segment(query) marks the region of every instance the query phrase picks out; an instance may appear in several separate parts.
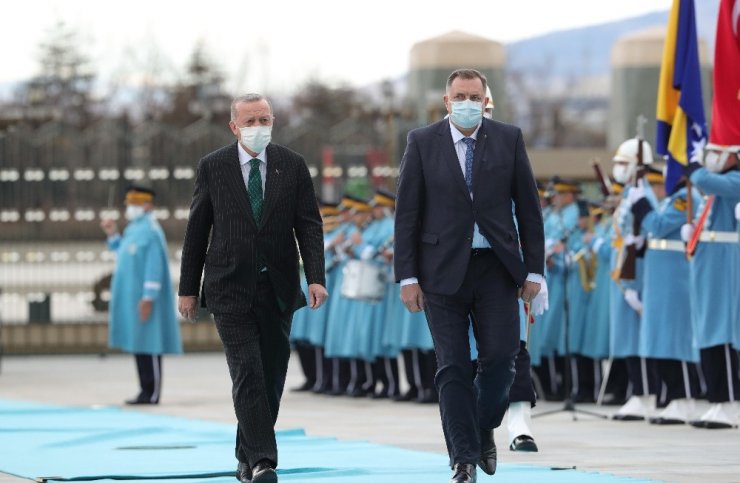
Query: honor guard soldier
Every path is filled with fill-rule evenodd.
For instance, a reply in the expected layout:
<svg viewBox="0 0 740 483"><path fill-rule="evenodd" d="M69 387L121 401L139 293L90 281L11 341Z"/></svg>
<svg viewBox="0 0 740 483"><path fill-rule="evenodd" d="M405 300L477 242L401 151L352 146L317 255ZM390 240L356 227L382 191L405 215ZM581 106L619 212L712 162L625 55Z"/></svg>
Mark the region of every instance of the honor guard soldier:
<svg viewBox="0 0 740 483"><path fill-rule="evenodd" d="M544 220L546 258L549 295L549 308L535 326L536 337L539 347L538 354L542 355L541 364L536 371L543 384L546 400L562 399L562 388L559 382L562 378L562 363L565 352L565 335L564 331L565 321L566 272L565 268L566 256L571 237L577 230L579 213L576 197L580 190L578 183L572 180L555 177L549 181L548 191L551 195L551 208Z"/></svg>
<svg viewBox="0 0 740 483"><path fill-rule="evenodd" d="M336 250L339 254L340 260L335 269L337 273L336 285L341 296L331 298L329 302L325 351L327 357L333 358L333 378L332 389L327 393L333 395L343 395L365 382L366 371L362 360L364 340L358 340L364 329L358 317L363 304L361 300L342 295L346 288L347 273L346 268L350 262L359 260L360 254L357 249L361 243L363 234L372 220L372 208L365 199L346 194L340 204L348 206L352 214L352 223L344 234L342 242L337 245Z"/></svg>
<svg viewBox="0 0 740 483"><path fill-rule="evenodd" d="M312 390L317 384L322 385L324 378L323 343L327 314L327 306L323 305L316 310L300 309L294 313L291 329L290 340L298 356L305 379L304 383L291 390L299 392ZM340 225L338 204L325 201L319 201L319 209L322 219L324 236L325 260L331 260L332 251L326 249L330 245L332 238L336 236ZM334 278L327 273L327 289L331 294L333 289L332 282ZM301 288L305 294L308 290L307 283L305 277L301 277ZM328 262L325 268L329 268Z"/></svg>
<svg viewBox="0 0 740 483"><path fill-rule="evenodd" d="M644 278L642 296L643 307L640 325L639 356L654 361L666 396L667 407L649 421L654 424L687 424L694 413L694 399L699 396L699 384L697 371L698 351L695 347L690 312L689 267L685 254L685 246L680 237L681 226L686 222L689 194L683 181L675 186L672 193L666 197L663 172L649 164L642 183L630 192L631 211L647 237L647 249L644 256ZM651 189L656 193L659 203L656 208L647 200L646 191ZM692 203L698 203L698 198Z"/></svg>
<svg viewBox="0 0 740 483"><path fill-rule="evenodd" d="M697 242L690 264L690 288L692 296L691 307L696 339L700 352L701 366L707 383L707 397L712 406L698 420L690 421L693 426L705 428L729 428L738 424L737 403L740 387L738 375L738 350L740 346L740 312L738 308L740 280L740 241L736 215L737 205L740 200L740 171L738 167L738 154L740 146L722 146L710 143L706 147L702 163L693 161L688 164L686 172L692 184L708 196L698 208L698 215L693 226L688 224L684 231L684 238L689 241L689 248Z"/></svg>
<svg viewBox="0 0 740 483"><path fill-rule="evenodd" d="M638 160L638 152L642 152L642 165L650 165L653 161L652 148L648 142L633 138L625 141L619 146L614 157L613 178L625 186L621 201L615 211L613 226L613 245L615 249L612 264L614 282L610 299L610 358L624 358L627 366L627 374L632 387L632 394L628 401L611 417L616 420L627 421L647 419L656 406L657 374L655 367L639 355L640 314L642 310L640 295L642 279L642 258L633 259L633 275L627 278L627 255L631 250L638 251L644 247L644 238L633 234L634 222L629 201L629 194L637 174Z"/></svg>
<svg viewBox="0 0 740 483"><path fill-rule="evenodd" d="M108 248L116 252L116 265L112 280L109 320L109 346L134 354L140 383L140 393L134 398L126 401L127 404L157 404L160 400L162 380L162 354L181 354L182 350L179 323L175 310L174 291L170 275L168 251L164 232L152 214L155 195L153 190L139 186L131 186L127 189L125 200L126 209L125 216L129 222L122 235L118 234L115 222L106 218L101 223L101 227L108 236Z"/></svg>
<svg viewBox="0 0 740 483"><path fill-rule="evenodd" d="M364 380L361 386L350 385L350 394L355 397L369 395L375 398L397 398L400 394L397 356L399 351L395 344L383 344L383 333L387 324L394 322L385 320L386 309L390 295L388 285L390 267L383 255L385 251L393 242L393 219L392 212L395 205L395 195L384 189L378 188L368 204L372 207L372 220L357 240L355 251L358 255L364 269L371 269L372 277L361 281L377 287L374 293L364 295L357 315L359 332L355 335L361 343L360 357L365 369L364 377L358 378ZM382 387L376 392L378 382Z"/></svg>

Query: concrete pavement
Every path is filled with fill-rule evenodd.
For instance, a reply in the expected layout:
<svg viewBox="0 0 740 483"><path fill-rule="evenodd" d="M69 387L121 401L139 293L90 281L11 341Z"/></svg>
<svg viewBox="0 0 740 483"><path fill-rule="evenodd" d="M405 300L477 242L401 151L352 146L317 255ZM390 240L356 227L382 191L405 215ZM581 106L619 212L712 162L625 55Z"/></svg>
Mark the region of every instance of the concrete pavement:
<svg viewBox="0 0 740 483"><path fill-rule="evenodd" d="M503 428L496 433L500 462L565 467L661 481L692 482L740 482L740 430L704 430L686 426L657 427L641 422L616 422L579 414L574 422L571 412L560 412L532 420L539 453L514 453L506 449L508 439ZM445 454L437 406L297 393L286 390L277 429L304 428L309 435L324 435L349 440L355 439ZM81 406L98 405L119 405L138 391L133 358L129 355L80 356L5 356L0 367L0 399L33 401L53 404ZM135 409L148 412L235 424L227 368L222 353L195 353L177 357L166 357L163 362L163 387L161 405ZM295 356L289 368L287 389L302 383ZM577 408L610 415L614 408L578 404ZM561 403L540 402L534 413L563 407ZM17 483L27 480L0 473L0 483Z"/></svg>

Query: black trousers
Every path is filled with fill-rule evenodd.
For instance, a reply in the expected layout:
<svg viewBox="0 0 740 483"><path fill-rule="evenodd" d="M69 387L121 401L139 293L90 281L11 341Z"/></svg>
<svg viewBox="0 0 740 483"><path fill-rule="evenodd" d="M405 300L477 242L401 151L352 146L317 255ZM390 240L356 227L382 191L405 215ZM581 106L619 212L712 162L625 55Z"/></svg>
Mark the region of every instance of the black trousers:
<svg viewBox="0 0 740 483"><path fill-rule="evenodd" d="M458 292L452 295L425 294L425 312L434 343L438 367L435 378L444 435L452 463L476 464L480 458L480 430L488 431L499 426L507 409L509 390L515 375L514 360L519 349L519 318L516 285L493 251L487 251L482 254L471 256L464 281ZM474 382L470 379L470 352L468 332L471 313L476 321L475 331L478 349L478 372Z"/></svg>
<svg viewBox="0 0 740 483"><path fill-rule="evenodd" d="M665 393L665 400L667 404L676 399L697 398L700 396L700 390L699 379L696 364L688 362L672 359L655 359L658 373L663 385Z"/></svg>
<svg viewBox="0 0 740 483"><path fill-rule="evenodd" d="M631 356L625 359L627 368L627 375L632 388L632 395L639 396L654 395L658 395L660 392L661 385L657 369L656 359Z"/></svg>
<svg viewBox="0 0 740 483"><path fill-rule="evenodd" d="M531 360L524 341L520 341L520 347L515 359L515 376L510 390L509 399L510 402L530 402L532 408L535 406L537 396L535 390L531 374Z"/></svg>
<svg viewBox="0 0 740 483"><path fill-rule="evenodd" d="M140 393L137 399L146 400L155 403L159 402L161 392L162 376L161 370L162 366L162 359L161 355L153 354L144 354L138 353L134 354L140 386Z"/></svg>
<svg viewBox="0 0 740 483"><path fill-rule="evenodd" d="M729 343L700 350L700 358L702 371L706 380L707 390L707 398L710 403L720 403L740 400L740 376L738 373L738 353Z"/></svg>
<svg viewBox="0 0 740 483"><path fill-rule="evenodd" d="M232 382L232 394L236 417L238 422L235 453L238 460L252 467L262 459L268 459L277 465L278 459L274 425L277 420L281 396L284 388L290 352L289 337L292 315L281 311L267 274L260 274L252 308L247 314L214 314L215 324L224 347L226 359Z"/></svg>

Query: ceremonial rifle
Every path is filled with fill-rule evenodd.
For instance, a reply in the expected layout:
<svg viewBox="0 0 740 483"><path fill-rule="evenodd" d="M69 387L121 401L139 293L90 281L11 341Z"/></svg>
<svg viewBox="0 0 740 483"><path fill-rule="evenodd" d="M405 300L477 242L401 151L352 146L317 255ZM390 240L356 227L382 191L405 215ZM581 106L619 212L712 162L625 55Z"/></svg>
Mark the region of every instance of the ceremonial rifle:
<svg viewBox="0 0 740 483"><path fill-rule="evenodd" d="M592 161L592 166L596 175L597 180L603 197L606 199L613 194L613 191L610 180L604 175L600 164L598 160Z"/></svg>
<svg viewBox="0 0 740 483"><path fill-rule="evenodd" d="M643 159L644 155L643 151L644 125L647 119L643 116L639 115L637 121L637 138L638 142L636 171L634 176L633 189L638 187L641 179L645 174L643 169L644 165ZM635 280L636 274L637 248L635 244L631 244L626 247L626 254L620 272L620 279L625 280ZM633 236L636 237L640 234L640 224L635 220L633 226Z"/></svg>

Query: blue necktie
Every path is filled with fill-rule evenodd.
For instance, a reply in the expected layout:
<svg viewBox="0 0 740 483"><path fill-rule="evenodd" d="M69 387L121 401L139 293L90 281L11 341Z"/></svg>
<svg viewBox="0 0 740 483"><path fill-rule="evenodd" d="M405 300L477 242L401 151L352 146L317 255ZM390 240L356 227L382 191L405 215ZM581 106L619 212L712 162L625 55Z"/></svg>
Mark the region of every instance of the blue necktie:
<svg viewBox="0 0 740 483"><path fill-rule="evenodd" d="M471 194L473 187L472 182L473 172L472 174L473 166L474 151L475 141L473 138L466 137L461 140L466 144L465 163L465 181L469 191Z"/></svg>

